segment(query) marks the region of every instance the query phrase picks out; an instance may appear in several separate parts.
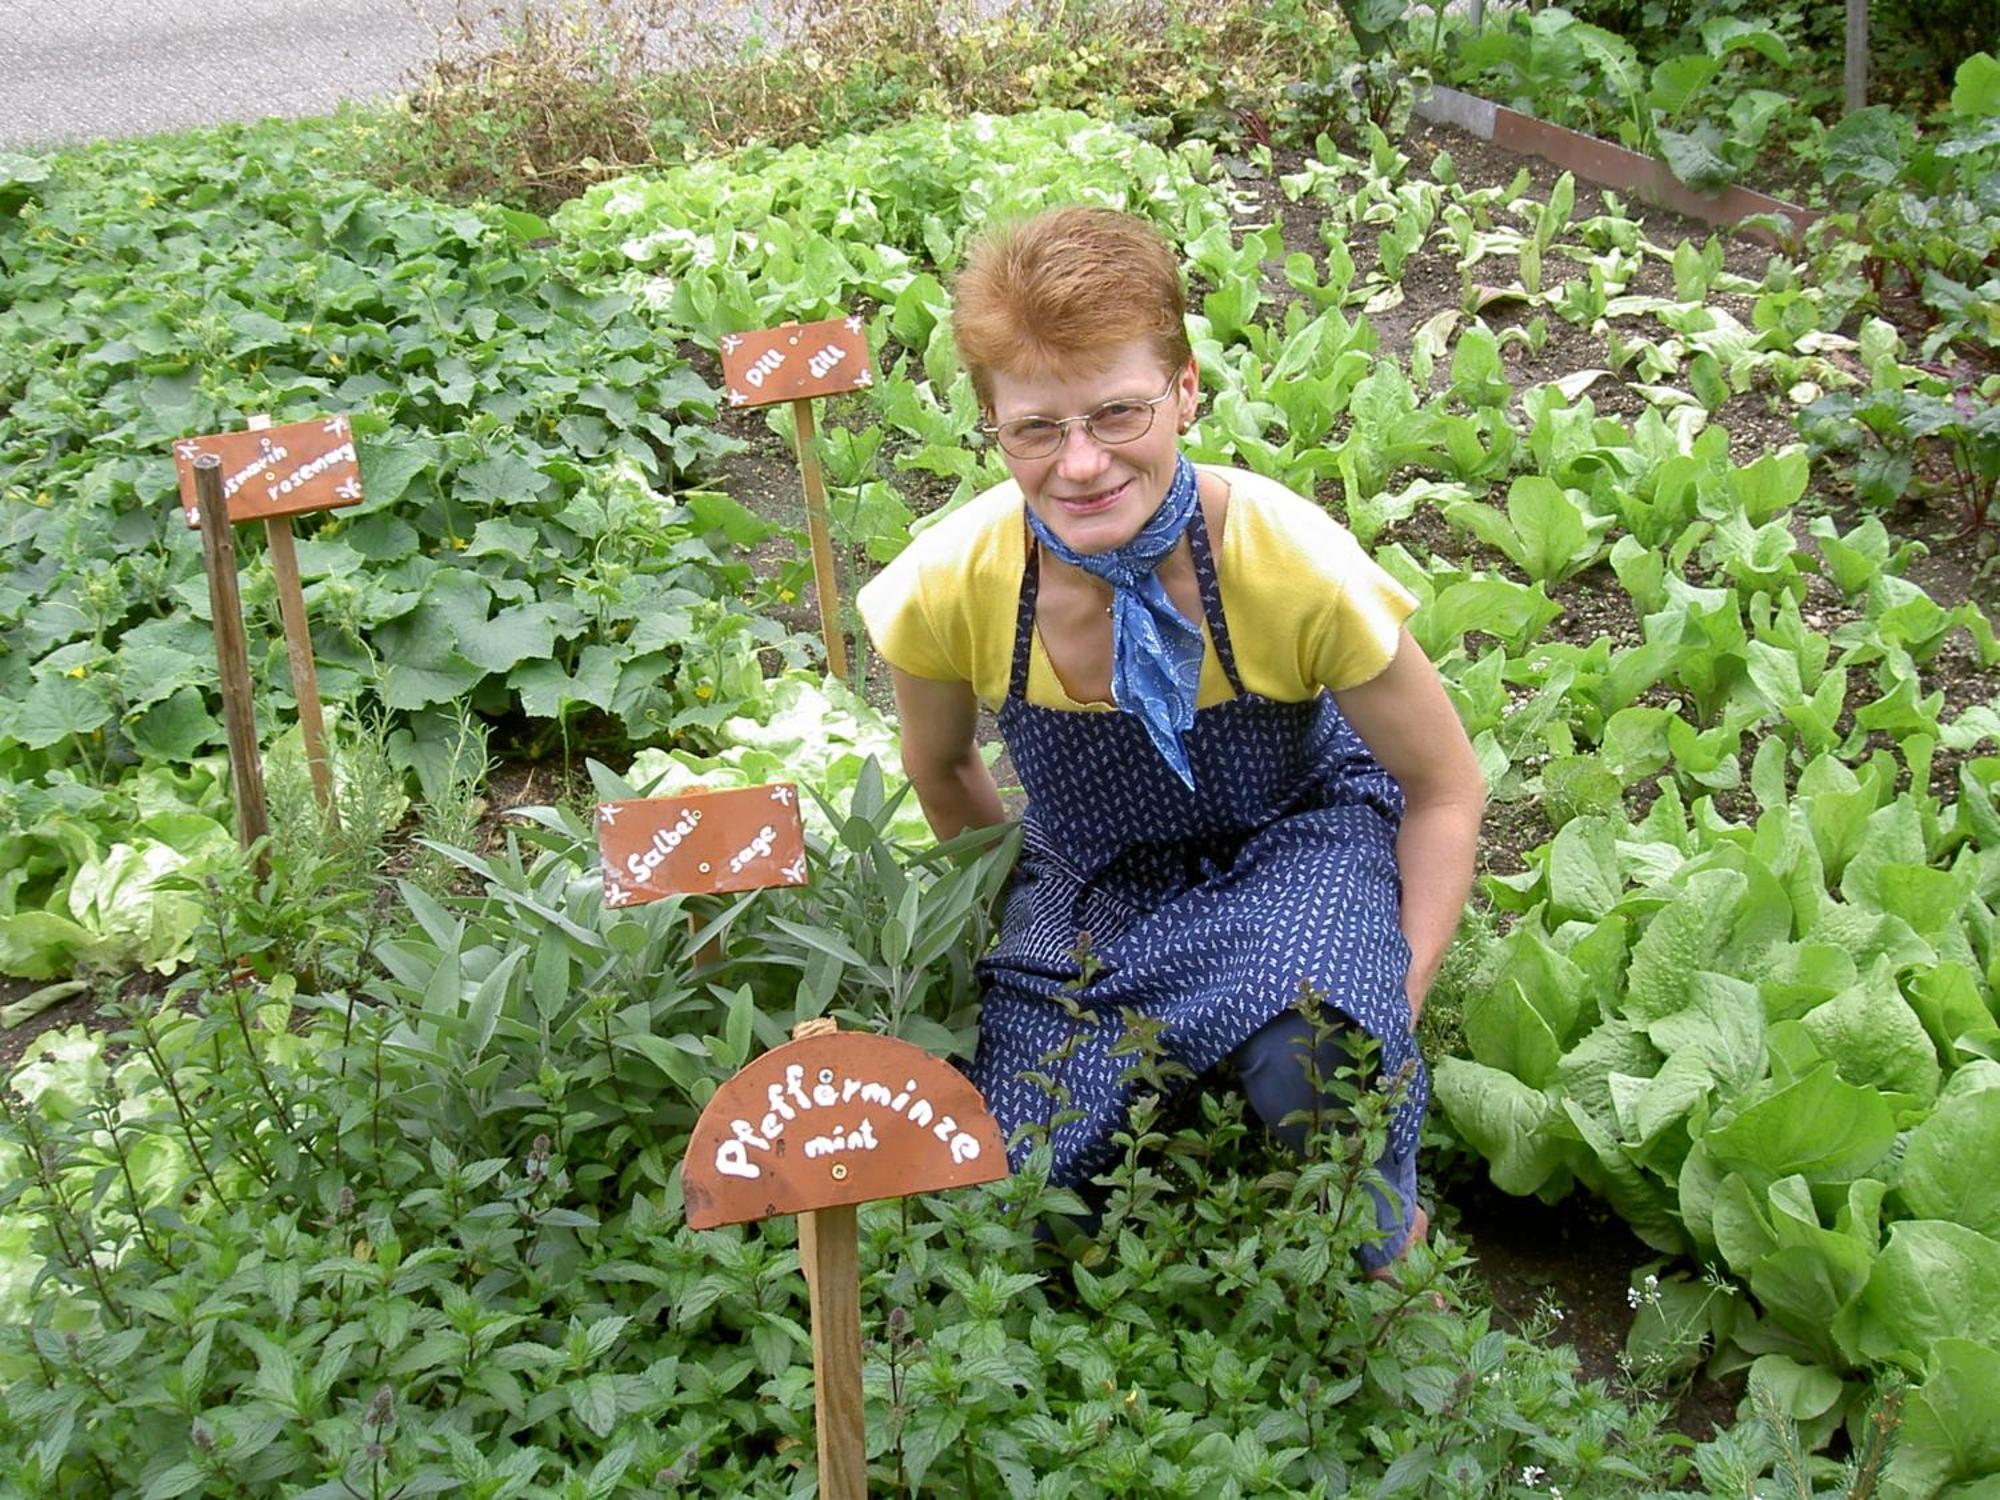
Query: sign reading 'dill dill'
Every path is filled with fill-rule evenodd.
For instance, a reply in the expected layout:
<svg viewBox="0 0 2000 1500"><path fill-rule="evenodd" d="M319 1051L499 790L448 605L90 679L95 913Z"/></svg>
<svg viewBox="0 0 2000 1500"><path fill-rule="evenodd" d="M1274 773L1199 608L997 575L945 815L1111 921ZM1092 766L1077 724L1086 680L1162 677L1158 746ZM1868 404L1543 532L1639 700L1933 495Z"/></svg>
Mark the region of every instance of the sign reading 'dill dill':
<svg viewBox="0 0 2000 1500"><path fill-rule="evenodd" d="M678 796L601 803L596 812L606 907L633 905L677 895L722 893L807 883L806 857L796 789L789 784L777 783L745 788L689 792Z"/></svg>
<svg viewBox="0 0 2000 1500"><path fill-rule="evenodd" d="M865 325L859 316L852 316L808 324L790 324L771 329L725 334L719 341L727 402L733 407L757 407L781 402L834 395L872 386L873 376Z"/></svg>
<svg viewBox="0 0 2000 1500"><path fill-rule="evenodd" d="M702 1229L998 1180L1008 1171L1001 1131L980 1094L963 1074L911 1043L866 1033L835 1031L788 1042L759 1057L716 1090L694 1128L683 1167L683 1191L690 1228Z"/></svg>
<svg viewBox="0 0 2000 1500"><path fill-rule="evenodd" d="M184 515L191 530L201 525L192 464L197 457L214 453L221 461L222 488L230 522L236 524L356 505L363 497L356 447L347 417L337 415L326 418L179 440L172 445Z"/></svg>

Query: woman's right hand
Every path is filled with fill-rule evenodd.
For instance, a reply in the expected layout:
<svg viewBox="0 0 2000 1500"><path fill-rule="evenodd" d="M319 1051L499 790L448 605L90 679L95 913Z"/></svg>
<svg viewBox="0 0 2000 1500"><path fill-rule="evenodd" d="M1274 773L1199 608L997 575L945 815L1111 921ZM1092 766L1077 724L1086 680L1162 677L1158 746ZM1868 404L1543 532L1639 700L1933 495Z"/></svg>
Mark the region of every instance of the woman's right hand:
<svg viewBox="0 0 2000 1500"><path fill-rule="evenodd" d="M995 826L1005 818L997 787L979 752L977 742L978 700L970 684L921 678L890 667L901 728L901 762L935 836L942 842L968 829Z"/></svg>

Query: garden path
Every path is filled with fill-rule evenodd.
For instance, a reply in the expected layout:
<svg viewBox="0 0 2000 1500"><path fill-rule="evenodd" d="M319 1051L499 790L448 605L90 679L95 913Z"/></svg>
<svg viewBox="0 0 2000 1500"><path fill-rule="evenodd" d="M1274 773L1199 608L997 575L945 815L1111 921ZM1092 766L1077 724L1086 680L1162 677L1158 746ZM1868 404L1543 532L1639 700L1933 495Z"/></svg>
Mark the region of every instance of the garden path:
<svg viewBox="0 0 2000 1500"><path fill-rule="evenodd" d="M0 147L29 148L279 115L294 118L330 113L342 101L385 97L399 91L434 52L433 28L450 20L455 0L96 0L85 6L66 0L13 0L0 11Z"/></svg>

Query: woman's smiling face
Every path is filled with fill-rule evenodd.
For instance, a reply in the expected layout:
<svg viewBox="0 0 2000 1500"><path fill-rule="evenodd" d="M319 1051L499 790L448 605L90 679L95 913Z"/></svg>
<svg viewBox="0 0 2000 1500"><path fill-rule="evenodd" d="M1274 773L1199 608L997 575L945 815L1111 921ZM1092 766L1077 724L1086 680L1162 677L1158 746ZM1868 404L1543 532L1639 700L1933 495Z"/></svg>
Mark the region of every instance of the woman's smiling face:
<svg viewBox="0 0 2000 1500"><path fill-rule="evenodd" d="M1061 445L1048 457L1023 459L1003 450L1005 461L1032 511L1056 537L1077 553L1105 553L1129 542L1158 508L1172 481L1178 455L1178 434L1195 413L1199 378L1193 360L1176 374L1165 367L1149 341L1134 340L1115 349L1108 364L1088 375L1024 377L995 372L991 378L993 424L1001 425L1029 417L1078 418L1113 400L1148 403L1166 393L1154 406L1151 427L1135 441L1108 445L1091 436L1079 420L1062 430Z"/></svg>

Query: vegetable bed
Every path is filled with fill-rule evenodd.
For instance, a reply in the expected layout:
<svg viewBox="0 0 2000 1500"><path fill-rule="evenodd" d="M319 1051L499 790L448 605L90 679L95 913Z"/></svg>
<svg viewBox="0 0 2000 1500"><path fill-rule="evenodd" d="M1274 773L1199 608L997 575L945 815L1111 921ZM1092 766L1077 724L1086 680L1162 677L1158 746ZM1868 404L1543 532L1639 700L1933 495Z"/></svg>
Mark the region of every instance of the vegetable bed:
<svg viewBox="0 0 2000 1500"><path fill-rule="evenodd" d="M1080 115L918 123L599 185L549 218L443 206L345 179L307 131L227 131L186 145L79 152L4 189L0 462L7 494L0 767L8 779L0 966L35 981L89 966L176 970L168 1001L128 988L112 1037L52 1032L14 1074L6 1130L2 1453L25 1488L129 1481L160 1499L217 1487L808 1493L810 1391L795 1254L782 1229L695 1235L680 1224L677 1155L699 1103L757 1047L822 1011L962 1056L977 1018L969 968L1007 852L928 851L878 768L893 731L877 706L811 672L778 423L717 411L712 350L729 329L863 311L883 378L831 407L822 453L850 579L1001 473L948 344L946 279L980 220L1063 194L1151 215L1188 254L1205 399L1190 454L1260 470L1322 500L1424 603L1412 624L1471 730L1494 795L1485 895L1436 1001L1436 1160L1552 1204L1585 1190L1659 1254L1631 1270L1630 1379L1742 1374L1750 1419L1696 1447L1668 1442L1658 1412L1583 1383L1544 1322L1502 1333L1483 1309L1430 1311L1460 1252L1422 1257L1403 1290L1345 1278L1365 1138L1297 1170L1265 1158L1230 1105L1139 1119L1102 1248L1038 1243L1027 1227L1053 1196L1032 1170L1008 1185L864 1214L873 1455L881 1485L934 1494L1509 1493L1548 1480L1568 1494L1746 1493L1778 1472L1886 1461L1891 1494L1978 1493L2000 1461L2000 1207L1979 1171L2000 1146L1993 902L2000 891L2000 647L1957 559L1923 556L1924 517L1884 513L1925 471L1921 434L1899 491L1810 453L1795 422L1840 400L1940 399L1932 350L1858 300L1836 248L1794 258L1708 240L1435 131L1277 159L1153 143ZM228 852L196 551L171 506L164 443L263 410L278 418L351 410L369 501L306 529L299 551L350 786L410 784L434 811L465 787L466 708L514 751L587 753L593 793L793 774L819 792L809 891L607 912L582 808L557 799L479 847L440 837L397 886L293 824L270 883L247 882ZM689 978L690 915L725 947L719 973ZM288 705L281 652L258 663L267 724Z"/></svg>

